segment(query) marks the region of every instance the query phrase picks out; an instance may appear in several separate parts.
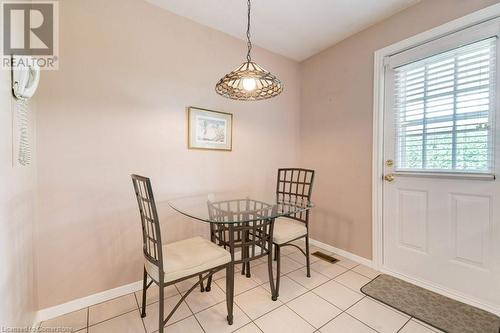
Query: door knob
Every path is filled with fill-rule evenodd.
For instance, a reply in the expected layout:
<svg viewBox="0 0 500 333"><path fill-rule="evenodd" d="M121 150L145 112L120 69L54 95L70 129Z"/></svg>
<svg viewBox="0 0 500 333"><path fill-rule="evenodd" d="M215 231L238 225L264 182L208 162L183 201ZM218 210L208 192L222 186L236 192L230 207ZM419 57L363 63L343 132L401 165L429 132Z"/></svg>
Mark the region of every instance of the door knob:
<svg viewBox="0 0 500 333"><path fill-rule="evenodd" d="M395 180L395 176L392 174L388 174L384 176L384 180L390 182L394 181Z"/></svg>

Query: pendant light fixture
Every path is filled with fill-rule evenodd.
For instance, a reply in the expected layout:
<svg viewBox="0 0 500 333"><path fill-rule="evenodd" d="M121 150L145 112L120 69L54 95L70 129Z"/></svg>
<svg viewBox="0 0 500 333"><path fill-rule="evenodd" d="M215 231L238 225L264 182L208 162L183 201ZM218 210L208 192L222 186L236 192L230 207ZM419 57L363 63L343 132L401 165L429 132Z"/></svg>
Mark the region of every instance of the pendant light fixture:
<svg viewBox="0 0 500 333"><path fill-rule="evenodd" d="M283 90L283 85L281 81L273 75L251 60L251 54L252 44L250 38L250 21L251 5L250 0L247 0L248 11L247 36L247 61L233 71L226 75L217 83L215 88L216 92L222 96L232 99L239 100L259 100L271 98L280 94Z"/></svg>

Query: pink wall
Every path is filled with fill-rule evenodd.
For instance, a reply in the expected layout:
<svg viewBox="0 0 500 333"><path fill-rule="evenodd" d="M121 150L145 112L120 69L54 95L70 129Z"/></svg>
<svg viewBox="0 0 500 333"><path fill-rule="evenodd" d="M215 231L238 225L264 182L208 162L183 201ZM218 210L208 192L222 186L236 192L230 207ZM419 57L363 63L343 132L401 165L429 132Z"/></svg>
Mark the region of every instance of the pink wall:
<svg viewBox="0 0 500 333"><path fill-rule="evenodd" d="M298 159L298 122L300 102L298 63L255 47L254 58L285 81L285 92L273 100L247 103L230 101L217 95L213 88L218 79L241 63L245 55L245 42L179 17L143 1L133 0L66 0L60 2L60 70L44 73L36 99L39 106L38 127L38 203L40 235L37 244L38 258L39 307L43 308L140 280L142 275L140 223L130 177L131 172L151 177L156 197L160 201L173 196L206 191L235 189L253 186L273 186L277 167L295 165ZM234 113L234 146L232 152L206 152L186 149L186 119L185 108L189 105ZM199 233L207 235L206 225L185 220L161 205L160 209L164 225L164 239L170 241Z"/></svg>
<svg viewBox="0 0 500 333"><path fill-rule="evenodd" d="M37 307L36 294L36 285L34 277L34 267L35 263L33 246L35 227L35 209L36 159L32 160L31 166L13 166L13 133L14 99L11 92L11 73L7 70L0 70L0 210L0 326L24 326L33 324ZM34 131L34 122L36 111L30 104L31 131ZM35 157L34 150L31 157Z"/></svg>
<svg viewBox="0 0 500 333"><path fill-rule="evenodd" d="M326 243L366 258L372 258L371 180L372 144L373 57L376 50L498 2L494 0L423 0L423 1L341 42L301 63L301 98L300 159L303 166L313 168L317 170L314 200L317 206L312 215L312 237Z"/></svg>
<svg viewBox="0 0 500 333"><path fill-rule="evenodd" d="M60 2L60 71L44 72L36 99L38 111L38 239L36 245L38 260L39 308L44 308L139 280L141 275L140 227L129 174L133 172L151 176L157 200L161 201L174 196L212 190L225 190L257 186L273 189L276 169L281 166L300 164L318 170L314 198L317 207L312 215L313 238L367 258L371 257L371 155L373 54L375 50L496 2L491 0L426 0L370 28L299 64L256 47L254 58L285 81L285 93L269 101L246 103L230 101L215 94L213 90L217 79L241 63L245 53L245 43L138 0L66 0ZM190 105L234 113L234 150L230 152L205 152L186 149L186 117L184 109ZM169 241L198 234L207 234L207 226L184 219L161 204L159 213L163 219L165 238Z"/></svg>

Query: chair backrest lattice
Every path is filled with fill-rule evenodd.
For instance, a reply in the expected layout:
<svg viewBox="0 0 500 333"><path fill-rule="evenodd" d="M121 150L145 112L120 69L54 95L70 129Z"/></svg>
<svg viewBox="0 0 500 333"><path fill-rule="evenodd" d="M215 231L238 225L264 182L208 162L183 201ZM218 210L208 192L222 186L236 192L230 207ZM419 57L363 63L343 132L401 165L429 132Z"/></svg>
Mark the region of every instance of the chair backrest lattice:
<svg viewBox="0 0 500 333"><path fill-rule="evenodd" d="M234 257L235 252L241 251L243 259L235 260L235 263L246 262L269 254L272 247L272 239L274 220L272 217L274 206L264 202L248 199L236 199L214 202L208 202L208 206L211 223L211 240L215 243L229 250ZM233 222L235 221L249 221L247 222Z"/></svg>
<svg viewBox="0 0 500 333"><path fill-rule="evenodd" d="M305 205L310 203L315 172L314 170L298 168L280 168L278 170L276 192L276 196L278 204L286 208L287 206L294 205ZM303 210L288 216L288 217L308 224L309 216L309 210Z"/></svg>
<svg viewBox="0 0 500 333"><path fill-rule="evenodd" d="M159 221L151 184L150 179L139 175L131 175L134 188L140 213L143 239L143 251L146 259L163 270L163 259L161 235L160 225Z"/></svg>

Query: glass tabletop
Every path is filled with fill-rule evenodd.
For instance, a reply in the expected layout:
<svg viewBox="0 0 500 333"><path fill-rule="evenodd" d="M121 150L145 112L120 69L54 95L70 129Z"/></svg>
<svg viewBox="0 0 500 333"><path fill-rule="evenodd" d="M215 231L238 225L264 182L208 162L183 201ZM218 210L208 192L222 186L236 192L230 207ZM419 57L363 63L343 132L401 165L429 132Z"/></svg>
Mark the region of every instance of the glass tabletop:
<svg viewBox="0 0 500 333"><path fill-rule="evenodd" d="M314 206L307 198L293 195L281 195L278 197L273 193L233 192L227 192L223 193L208 193L190 196L175 198L167 201L170 207L182 214L198 220L210 223L238 223L255 221L299 214L303 214Z"/></svg>

